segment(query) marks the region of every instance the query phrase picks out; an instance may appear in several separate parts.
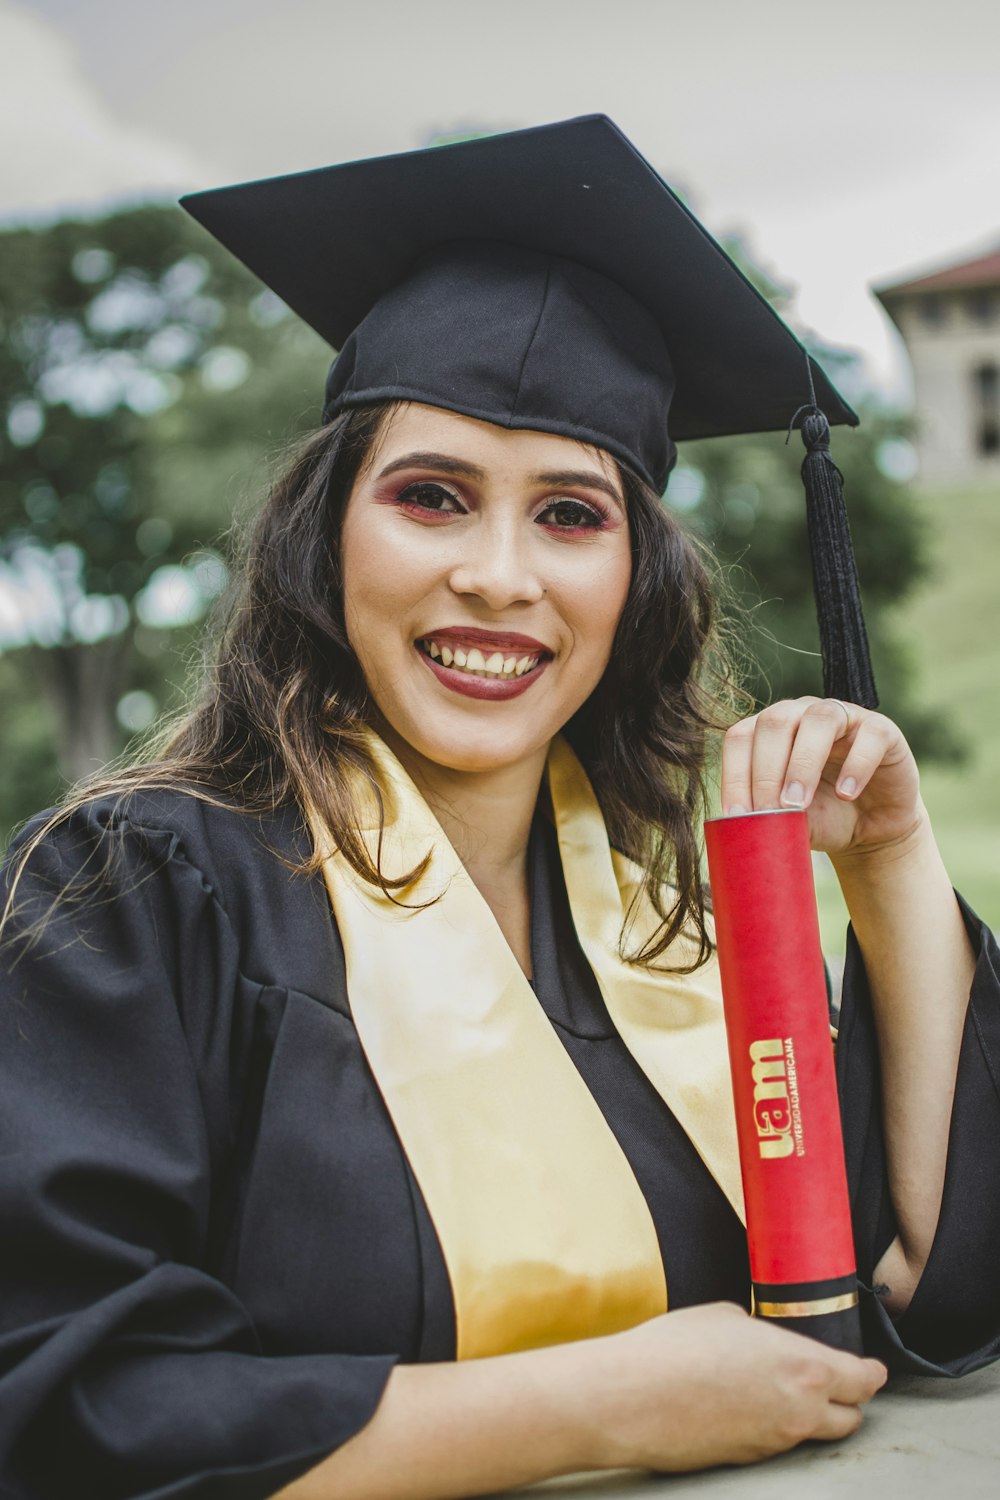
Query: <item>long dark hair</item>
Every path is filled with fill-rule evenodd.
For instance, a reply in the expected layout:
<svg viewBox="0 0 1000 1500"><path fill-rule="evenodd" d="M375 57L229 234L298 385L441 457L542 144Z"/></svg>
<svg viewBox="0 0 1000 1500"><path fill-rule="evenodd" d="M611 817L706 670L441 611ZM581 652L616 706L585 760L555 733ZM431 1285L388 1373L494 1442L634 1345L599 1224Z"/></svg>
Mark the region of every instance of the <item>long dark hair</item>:
<svg viewBox="0 0 1000 1500"><path fill-rule="evenodd" d="M365 732L377 715L345 630L339 540L346 502L394 407L382 405L348 411L306 440L274 487L245 541L220 637L195 706L148 749L141 762L79 789L33 836L21 854L14 881L50 827L94 796L178 784L197 796L262 815L291 802L328 829L341 853L364 878L388 890L388 883L359 831L358 784L381 801ZM644 481L620 464L629 522L633 564L631 585L607 670L597 689L564 730L593 783L612 843L639 863L662 926L631 960L652 965L687 925L696 939L696 958L678 969L698 967L711 951L705 920L697 826L704 807L707 738L731 722L732 682L718 638L710 565ZM316 851L298 868L314 872L322 858Z"/></svg>

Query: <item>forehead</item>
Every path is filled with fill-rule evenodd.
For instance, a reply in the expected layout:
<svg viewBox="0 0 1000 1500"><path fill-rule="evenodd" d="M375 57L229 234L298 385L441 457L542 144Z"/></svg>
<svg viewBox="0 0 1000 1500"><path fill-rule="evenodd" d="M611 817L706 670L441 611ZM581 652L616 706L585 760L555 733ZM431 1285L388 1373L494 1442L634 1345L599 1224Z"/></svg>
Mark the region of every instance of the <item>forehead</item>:
<svg viewBox="0 0 1000 1500"><path fill-rule="evenodd" d="M605 451L572 438L528 429L511 429L428 405L406 402L387 420L368 462L372 473L413 453L435 454L460 460L491 474L524 475L564 471L593 472L596 476L611 481L620 489L619 473L614 459Z"/></svg>

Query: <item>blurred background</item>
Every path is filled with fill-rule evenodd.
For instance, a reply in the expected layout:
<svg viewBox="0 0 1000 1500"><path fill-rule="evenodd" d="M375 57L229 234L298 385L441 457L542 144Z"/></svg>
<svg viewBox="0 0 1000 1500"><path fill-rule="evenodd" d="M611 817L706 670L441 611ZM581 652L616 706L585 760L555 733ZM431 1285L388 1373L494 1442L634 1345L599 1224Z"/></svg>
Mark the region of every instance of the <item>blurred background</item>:
<svg viewBox="0 0 1000 1500"><path fill-rule="evenodd" d="M609 114L690 204L807 343L863 418L860 430L836 432L833 452L843 471L883 707L901 722L921 756L925 792L955 881L994 926L1000 926L1000 585L1000 88L1000 9L993 0L845 1L825 12L783 0L685 5L666 0L423 1L253 0L0 0L0 845L22 819L140 740L191 688L205 616L225 586L233 527L258 503L290 442L316 422L330 351L173 204L179 192L599 111ZM685 446L665 500L716 547L749 614L751 685L760 698L820 690L799 468L801 448L776 435ZM841 948L843 919L831 871L816 868L827 948Z"/></svg>

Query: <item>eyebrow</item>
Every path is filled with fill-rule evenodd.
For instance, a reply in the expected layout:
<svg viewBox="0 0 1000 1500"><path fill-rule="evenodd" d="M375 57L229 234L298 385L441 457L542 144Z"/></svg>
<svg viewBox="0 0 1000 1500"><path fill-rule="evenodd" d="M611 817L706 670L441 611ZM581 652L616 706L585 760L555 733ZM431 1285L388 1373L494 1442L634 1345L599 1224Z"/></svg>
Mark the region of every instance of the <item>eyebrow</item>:
<svg viewBox="0 0 1000 1500"><path fill-rule="evenodd" d="M608 479L591 471L563 470L556 470L537 473L531 476L533 481L544 485L561 486L580 486L600 490L616 502L620 508L624 506L624 500L621 491Z"/></svg>
<svg viewBox="0 0 1000 1500"><path fill-rule="evenodd" d="M485 471L479 466L446 454L428 451L416 451L402 456L386 465L378 474L381 479L406 468L423 467L481 482L487 477ZM608 495L620 507L624 506L623 496L618 488L608 479L590 470L560 469L533 473L528 477L532 483L557 486L570 485L596 489Z"/></svg>
<svg viewBox="0 0 1000 1500"><path fill-rule="evenodd" d="M444 454L427 451L416 451L402 456L385 466L379 473L379 478L386 477L405 468L416 467L432 468L447 473L479 480L486 479L485 471L475 465Z"/></svg>

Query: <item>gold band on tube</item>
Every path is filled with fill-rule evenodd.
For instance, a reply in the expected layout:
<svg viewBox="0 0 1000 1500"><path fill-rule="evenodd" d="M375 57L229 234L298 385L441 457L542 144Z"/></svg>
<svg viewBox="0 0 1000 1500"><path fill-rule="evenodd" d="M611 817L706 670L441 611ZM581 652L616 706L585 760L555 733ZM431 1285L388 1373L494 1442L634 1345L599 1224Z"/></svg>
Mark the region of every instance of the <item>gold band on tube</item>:
<svg viewBox="0 0 1000 1500"><path fill-rule="evenodd" d="M805 1317L838 1312L850 1309L858 1304L858 1293L855 1291L836 1296L806 1301L782 1302L769 1302L755 1301L755 1312L762 1317Z"/></svg>

